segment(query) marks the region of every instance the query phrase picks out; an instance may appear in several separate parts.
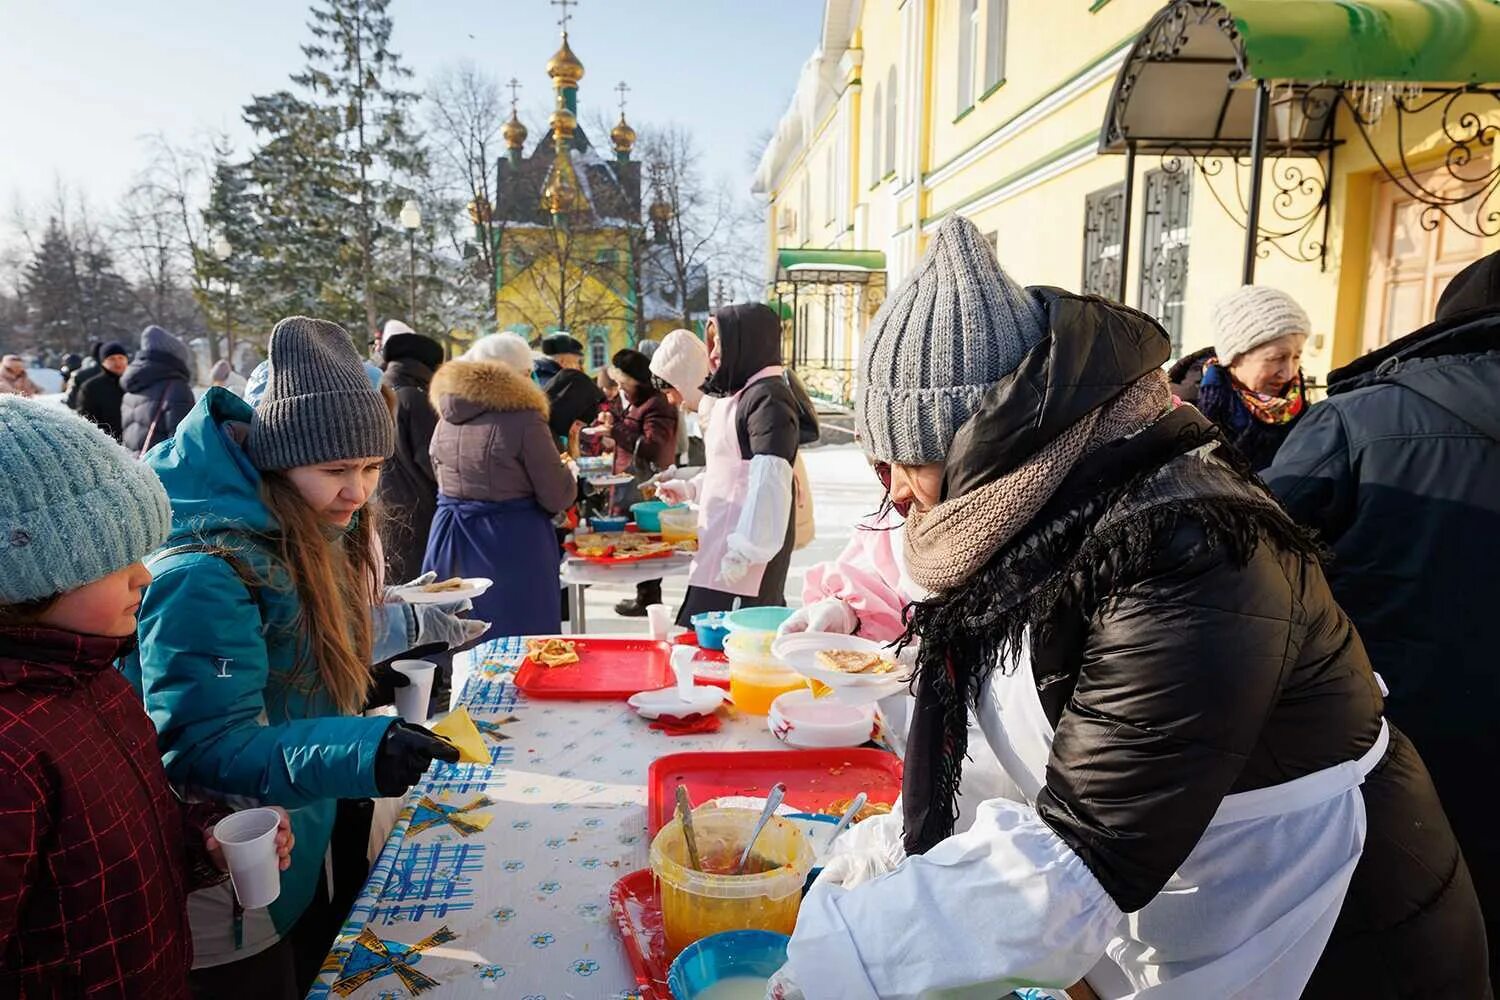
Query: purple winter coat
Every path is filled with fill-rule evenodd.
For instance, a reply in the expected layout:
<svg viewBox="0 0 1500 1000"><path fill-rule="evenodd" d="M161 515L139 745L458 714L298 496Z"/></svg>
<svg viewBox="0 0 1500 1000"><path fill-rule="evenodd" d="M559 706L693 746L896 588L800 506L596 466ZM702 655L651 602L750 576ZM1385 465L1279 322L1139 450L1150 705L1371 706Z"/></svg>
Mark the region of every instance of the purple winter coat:
<svg viewBox="0 0 1500 1000"><path fill-rule="evenodd" d="M563 463L547 425L548 404L545 394L528 378L494 362L451 361L438 370L428 393L441 419L432 437L430 452L440 494L457 499L503 501L532 497L548 514L559 514L576 500L576 479Z"/></svg>

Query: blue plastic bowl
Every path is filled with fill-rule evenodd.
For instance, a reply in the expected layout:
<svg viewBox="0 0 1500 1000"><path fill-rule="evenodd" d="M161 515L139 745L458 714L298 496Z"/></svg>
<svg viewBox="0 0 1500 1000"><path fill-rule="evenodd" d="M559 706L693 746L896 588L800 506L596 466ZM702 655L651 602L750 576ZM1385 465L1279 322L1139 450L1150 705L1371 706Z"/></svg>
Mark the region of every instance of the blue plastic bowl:
<svg viewBox="0 0 1500 1000"><path fill-rule="evenodd" d="M590 524L595 532L624 532L628 523L628 518L624 516L598 516L590 519Z"/></svg>
<svg viewBox="0 0 1500 1000"><path fill-rule="evenodd" d="M649 533L657 533L661 532L660 514L663 510L674 509L685 505L674 505L658 500L651 500L634 504L630 507L630 511L641 531Z"/></svg>
<svg viewBox="0 0 1500 1000"><path fill-rule="evenodd" d="M724 642L728 634L728 627L725 621L727 617L727 612L704 612L691 617L690 622L694 628L700 648L713 651L723 651Z"/></svg>
<svg viewBox="0 0 1500 1000"><path fill-rule="evenodd" d="M722 980L738 976L768 979L786 963L789 938L785 935L763 930L740 930L715 934L691 944L673 961L668 974L668 984L674 1000L696 1000L702 991Z"/></svg>
<svg viewBox="0 0 1500 1000"><path fill-rule="evenodd" d="M730 631L741 631L774 633L795 612L791 608L776 606L745 608L729 613L727 623Z"/></svg>

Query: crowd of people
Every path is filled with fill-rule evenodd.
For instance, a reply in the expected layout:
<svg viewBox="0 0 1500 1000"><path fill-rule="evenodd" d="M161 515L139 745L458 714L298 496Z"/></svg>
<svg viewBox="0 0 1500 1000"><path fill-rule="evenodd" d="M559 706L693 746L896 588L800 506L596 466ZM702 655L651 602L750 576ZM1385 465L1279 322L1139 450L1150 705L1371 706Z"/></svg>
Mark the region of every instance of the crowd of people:
<svg viewBox="0 0 1500 1000"><path fill-rule="evenodd" d="M865 330L857 392L857 438L887 496L835 560L812 568L787 630L855 634L901 646L915 673L910 692L882 704L905 769L899 807L846 833L805 900L772 998L913 997L949 989L1047 984L1079 997L1489 997L1500 886L1486 796L1475 772L1497 747L1486 711L1495 687L1479 618L1500 592L1491 572L1500 531L1500 254L1481 260L1450 282L1432 324L1330 373L1325 401L1313 402L1299 362L1313 324L1291 296L1263 285L1238 289L1213 310L1214 346L1169 366L1171 341L1154 318L1100 298L1015 284L971 222L951 217ZM808 496L800 451L820 435L815 409L781 357L782 321L768 305L719 308L705 326L617 352L591 377L573 336L486 335L452 361L438 342L392 320L373 367L335 323L291 316L271 331L268 360L239 385L227 364L194 400L187 347L161 328L72 361L65 409L34 401L19 358L0 361L0 760L14 778L0 786L0 989L27 996L290 997L307 990L363 877L371 798L400 795L455 748L420 726L373 712L404 679L388 663L412 651L442 660L488 636L555 634L561 629L560 542L581 508L625 513L650 483L662 500L698 506L699 547L679 614L781 603ZM281 807L282 894L267 910L238 908L209 830L228 811L255 803ZM493 579L477 603L406 604L391 580ZM578 471L582 457L609 454L618 484L599 496ZM643 583L621 614L661 603L661 581Z"/></svg>

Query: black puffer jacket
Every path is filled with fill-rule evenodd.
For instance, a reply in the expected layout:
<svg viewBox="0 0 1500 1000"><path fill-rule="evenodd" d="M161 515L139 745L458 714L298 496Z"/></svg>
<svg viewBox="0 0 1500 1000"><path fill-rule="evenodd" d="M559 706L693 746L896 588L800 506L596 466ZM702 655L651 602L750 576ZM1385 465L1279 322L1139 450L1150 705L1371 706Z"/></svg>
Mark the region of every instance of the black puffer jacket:
<svg viewBox="0 0 1500 1000"><path fill-rule="evenodd" d="M1440 320L1330 375L1329 397L1298 427L1264 476L1296 519L1317 529L1336 552L1328 574L1334 594L1361 632L1374 667L1388 684L1387 714L1409 734L1427 763L1471 869L1493 945L1500 945L1500 834L1489 781L1476 780L1476 767L1500 758L1500 731L1493 712L1500 699L1500 670L1486 628L1500 599L1500 297L1487 308L1439 312ZM1474 276L1465 271L1448 286L1457 294Z"/></svg>
<svg viewBox="0 0 1500 1000"><path fill-rule="evenodd" d="M121 385L121 376L101 367L100 374L88 380L79 394L77 410L79 414L100 426L118 441L122 433L122 410L124 391Z"/></svg>
<svg viewBox="0 0 1500 1000"><path fill-rule="evenodd" d="M192 371L192 354L182 341L158 326L150 326L142 334L142 348L125 371L120 383L125 392L121 408L122 444L133 453L140 453L173 436L178 425L194 407L195 397L191 387Z"/></svg>
<svg viewBox="0 0 1500 1000"><path fill-rule="evenodd" d="M387 362L381 383L392 389L396 397L396 452L382 468L378 494L387 513L385 550L388 581L394 584L413 579L421 573L429 534L436 509L438 487L429 451L438 416L428 397L428 389L434 374L433 368L414 358L402 358Z"/></svg>
<svg viewBox="0 0 1500 1000"><path fill-rule="evenodd" d="M1037 813L1081 859L1124 912L1138 911L1160 892L1197 842L1225 795L1276 785L1362 755L1378 735L1382 701L1357 634L1332 597L1313 549L1269 496L1229 465L1202 455L1217 433L1194 409L1180 408L1136 436L1105 446L1076 466L1036 518L964 586L916 608L913 628L922 638L918 704L908 747L931 746L934 728L962 747L966 712L950 715L945 684L976 699L989 670L1029 635L1039 697L1056 731ZM1370 832L1344 908L1308 997L1485 996L1484 937L1469 876L1426 772L1406 738L1393 730L1390 751L1363 786ZM1166 357L1166 338L1151 319L1120 306L1041 289L1052 332L985 400L981 412L962 429L948 458L947 495L959 496L1015 468L1087 413L1104 405ZM925 850L951 827L945 783L952 757L909 752L905 791L908 850Z"/></svg>

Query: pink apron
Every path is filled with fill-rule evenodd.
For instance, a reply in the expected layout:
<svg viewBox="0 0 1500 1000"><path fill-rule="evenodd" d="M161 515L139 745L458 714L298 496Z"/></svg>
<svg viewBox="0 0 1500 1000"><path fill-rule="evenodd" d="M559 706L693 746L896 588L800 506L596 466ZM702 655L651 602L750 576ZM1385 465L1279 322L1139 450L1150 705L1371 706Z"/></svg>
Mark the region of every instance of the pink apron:
<svg viewBox="0 0 1500 1000"><path fill-rule="evenodd" d="M759 592L766 568L764 564L752 565L743 578L733 585L723 582L718 571L727 549L729 537L736 529L747 500L750 462L741 456L737 427L737 414L740 397L749 386L763 379L782 377L782 366L768 366L755 374L738 393L715 404L705 440L706 466L699 494L700 507L698 516L699 550L692 563L689 580L690 585L745 597L755 597Z"/></svg>

